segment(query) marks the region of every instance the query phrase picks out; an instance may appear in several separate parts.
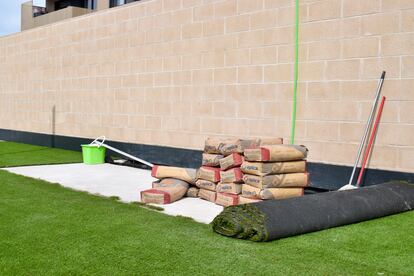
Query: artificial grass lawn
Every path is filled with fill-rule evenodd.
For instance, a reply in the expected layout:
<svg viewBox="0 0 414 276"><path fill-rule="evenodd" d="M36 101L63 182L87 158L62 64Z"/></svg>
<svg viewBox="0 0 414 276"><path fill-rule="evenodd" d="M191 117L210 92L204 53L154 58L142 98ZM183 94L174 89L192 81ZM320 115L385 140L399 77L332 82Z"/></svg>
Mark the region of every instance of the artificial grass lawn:
<svg viewBox="0 0 414 276"><path fill-rule="evenodd" d="M227 238L214 233L209 225L200 224L185 218L169 216L131 204L127 204L67 189L58 185L13 174L0 170L0 275L109 274L147 275L162 274L274 275L279 274L399 274L414 275L414 233L414 211L362 223L265 243L257 243ZM0 166L13 166L35 164L68 163L81 161L80 153L0 141Z"/></svg>
<svg viewBox="0 0 414 276"><path fill-rule="evenodd" d="M413 254L414 250L414 211L353 225L265 243L258 243L228 238L213 233L210 226L197 223L189 219L169 216L131 204L125 204L116 201L66 189L58 185L13 174L0 170L0 275L23 274L27 275L82 274L128 274L143 275L166 274L191 274L246 275L269 274L369 274L414 274Z"/></svg>
<svg viewBox="0 0 414 276"><path fill-rule="evenodd" d="M8 167L30 165L56 164L73 163L82 163L82 156L81 152L71 151L61 149L53 148L10 142L0 142L0 167Z"/></svg>

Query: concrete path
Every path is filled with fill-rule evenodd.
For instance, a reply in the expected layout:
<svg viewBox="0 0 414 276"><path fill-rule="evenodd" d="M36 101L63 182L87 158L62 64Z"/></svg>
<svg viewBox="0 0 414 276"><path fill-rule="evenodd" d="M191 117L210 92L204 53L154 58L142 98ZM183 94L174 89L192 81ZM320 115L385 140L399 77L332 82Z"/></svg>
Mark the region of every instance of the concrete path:
<svg viewBox="0 0 414 276"><path fill-rule="evenodd" d="M140 201L140 191L151 188L151 184L156 179L151 177L151 172L147 170L109 164L97 165L73 164L67 164L63 165L28 166L4 169L10 172L55 183L58 183L65 187L100 195L108 197L113 196L118 196L122 202L129 202ZM210 202L196 198L184 198L169 205L159 205L164 209L164 213L175 216L179 215L192 218L196 221L203 223L210 223L223 209L222 207Z"/></svg>

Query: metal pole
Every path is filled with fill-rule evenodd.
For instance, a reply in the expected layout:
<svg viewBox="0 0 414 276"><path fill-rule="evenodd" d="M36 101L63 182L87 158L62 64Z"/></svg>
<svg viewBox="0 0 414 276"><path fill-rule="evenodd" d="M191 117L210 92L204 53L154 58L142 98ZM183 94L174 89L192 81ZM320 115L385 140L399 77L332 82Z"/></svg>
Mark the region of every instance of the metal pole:
<svg viewBox="0 0 414 276"><path fill-rule="evenodd" d="M386 98L387 97L383 96L382 99L381 103L379 107L376 119L374 123L373 130L372 130L370 139L369 139L367 147L365 151L360 171L357 180L356 186L360 186L367 162L370 155L373 144L376 137L376 136L382 113Z"/></svg>
<svg viewBox="0 0 414 276"><path fill-rule="evenodd" d="M137 161L146 165L152 168L154 166L153 164L141 159L131 155L122 151L112 147L106 144L102 143L101 145L108 149L125 156L133 160Z"/></svg>
<svg viewBox="0 0 414 276"><path fill-rule="evenodd" d="M385 76L386 72L384 71L383 71L380 79L378 85L375 100L372 105L372 109L365 128L364 134L360 143L357 155L353 169L348 185L352 185L357 166L358 166L362 151L366 142L367 137L372 124L374 113L378 103L378 101L383 83Z"/></svg>

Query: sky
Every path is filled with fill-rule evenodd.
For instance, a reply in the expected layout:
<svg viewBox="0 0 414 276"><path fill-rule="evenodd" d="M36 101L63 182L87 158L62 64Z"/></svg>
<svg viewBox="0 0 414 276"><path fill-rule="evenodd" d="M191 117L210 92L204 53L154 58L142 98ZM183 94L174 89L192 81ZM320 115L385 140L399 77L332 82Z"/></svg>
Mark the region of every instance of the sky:
<svg viewBox="0 0 414 276"><path fill-rule="evenodd" d="M0 0L0 36L2 36L20 31L20 16L21 4L30 0ZM34 4L41 5L44 3L44 0L33 0Z"/></svg>

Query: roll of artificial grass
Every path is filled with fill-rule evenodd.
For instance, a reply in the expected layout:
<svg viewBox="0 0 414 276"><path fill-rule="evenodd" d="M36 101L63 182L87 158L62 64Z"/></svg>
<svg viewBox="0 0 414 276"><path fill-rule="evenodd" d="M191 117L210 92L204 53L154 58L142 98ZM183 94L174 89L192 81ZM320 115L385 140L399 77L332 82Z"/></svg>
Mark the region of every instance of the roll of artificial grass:
<svg viewBox="0 0 414 276"><path fill-rule="evenodd" d="M269 241L277 239L335 227L364 221L414 209L414 184L398 182L389 182L382 184L351 190L329 192L282 200L269 200L255 203L226 207L212 222L213 231L226 236L254 241Z"/></svg>

